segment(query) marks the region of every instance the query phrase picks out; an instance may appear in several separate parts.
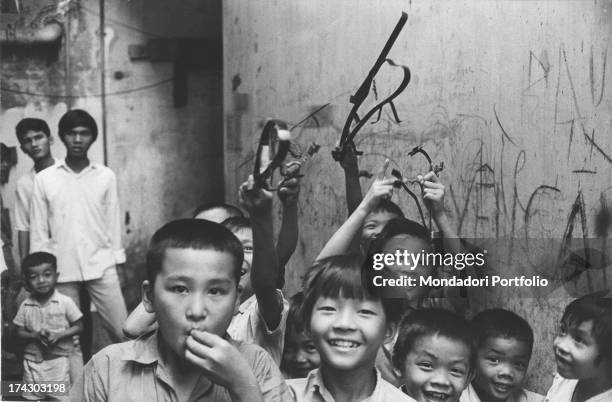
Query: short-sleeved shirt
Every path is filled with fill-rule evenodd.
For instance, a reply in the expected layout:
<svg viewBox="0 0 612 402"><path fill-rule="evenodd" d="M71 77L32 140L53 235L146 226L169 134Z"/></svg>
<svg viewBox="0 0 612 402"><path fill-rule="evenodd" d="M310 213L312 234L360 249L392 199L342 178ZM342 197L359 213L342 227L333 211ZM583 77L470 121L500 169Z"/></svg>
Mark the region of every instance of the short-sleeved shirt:
<svg viewBox="0 0 612 402"><path fill-rule="evenodd" d="M63 331L69 328L71 324L81 319L82 313L71 298L62 294L55 289L50 299L43 305L31 296L22 302L13 322L17 326L22 327L30 331L39 331L44 329L50 332L58 332ZM72 353L74 346L72 336L61 340L51 347L45 349L37 342L30 342L26 345L24 359L37 362L41 362L50 356L67 356Z"/></svg>
<svg viewBox="0 0 612 402"><path fill-rule="evenodd" d="M542 402L544 397L543 395L538 394L534 392L523 389L519 389L518 391L513 394L509 396L506 402ZM460 402L483 402L479 397L475 391L471 383L464 391L461 395Z"/></svg>
<svg viewBox="0 0 612 402"><path fill-rule="evenodd" d="M277 328L270 330L260 312L257 300L254 295L245 301L240 305L238 313L234 316L227 331L232 338L241 341L258 345L270 354L276 364L280 366L280 363L283 351L287 317L289 309L289 303L283 296L281 291L277 290L278 298L282 299L283 307L281 315L281 319Z"/></svg>
<svg viewBox="0 0 612 402"><path fill-rule="evenodd" d="M18 231L29 231L30 225L30 204L31 202L36 172L33 167L28 173L19 178L16 184L15 216L15 229ZM53 165L55 165L56 161L54 160Z"/></svg>
<svg viewBox="0 0 612 402"><path fill-rule="evenodd" d="M567 379L562 377L556 373L553 383L546 396L543 402L571 402L578 380L576 379ZM608 402L612 401L612 389L610 389L590 398L583 402Z"/></svg>
<svg viewBox="0 0 612 402"><path fill-rule="evenodd" d="M335 402L334 398L325 386L320 369L316 369L311 371L306 378L286 380L292 394L295 402ZM371 395L361 402L416 402L415 400L402 392L402 391L386 381L382 378L379 371L374 368L376 375L376 385Z"/></svg>
<svg viewBox="0 0 612 402"><path fill-rule="evenodd" d="M160 340L157 331L148 335L131 341L110 345L92 357L85 367L83 375L77 380L70 393L70 400L75 402L92 401L98 402L105 401L130 402L152 401L177 402L177 385L172 380L172 376L160 354L158 345ZM256 345L229 340L236 347L249 363L258 382L260 390L265 402L280 402L291 401L289 390L278 368L264 350ZM188 400L203 402L209 401L219 402L232 401L226 388L213 383L202 375L197 382Z"/></svg>

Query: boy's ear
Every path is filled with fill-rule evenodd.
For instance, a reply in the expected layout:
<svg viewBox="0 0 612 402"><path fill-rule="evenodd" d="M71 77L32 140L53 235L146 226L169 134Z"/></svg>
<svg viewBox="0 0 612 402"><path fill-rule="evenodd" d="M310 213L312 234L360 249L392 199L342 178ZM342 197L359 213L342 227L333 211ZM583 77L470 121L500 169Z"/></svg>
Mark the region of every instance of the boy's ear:
<svg viewBox="0 0 612 402"><path fill-rule="evenodd" d="M148 313L153 313L155 312L152 301L153 301L153 287L149 282L148 280L144 280L141 287L142 289L142 299L143 305Z"/></svg>
<svg viewBox="0 0 612 402"><path fill-rule="evenodd" d="M387 343L393 341L398 329L398 327L397 323L389 322L387 325L384 342Z"/></svg>

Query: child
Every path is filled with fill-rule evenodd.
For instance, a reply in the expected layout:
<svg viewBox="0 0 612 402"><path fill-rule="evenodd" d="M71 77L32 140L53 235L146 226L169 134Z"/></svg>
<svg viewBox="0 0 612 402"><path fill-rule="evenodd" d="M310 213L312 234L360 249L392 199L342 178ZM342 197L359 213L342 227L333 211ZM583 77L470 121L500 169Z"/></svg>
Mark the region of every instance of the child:
<svg viewBox="0 0 612 402"><path fill-rule="evenodd" d="M188 219L169 223L154 233L147 256L147 280L143 282L143 302L147 311L156 314L159 329L152 334L127 342L109 346L94 356L86 366L84 375L71 391L71 399L75 401L124 401L128 400L151 401L171 400L226 401L286 401L290 398L281 374L269 355L257 346L234 341L226 333L234 312L243 257L240 242L224 226L204 220Z"/></svg>
<svg viewBox="0 0 612 402"><path fill-rule="evenodd" d="M543 396L527 390L522 387L531 355L534 337L532 329L524 319L510 311L502 309L490 309L477 314L472 320L473 329L476 340L476 359L475 376L471 384L464 392L461 397L461 402L539 402L543 400Z"/></svg>
<svg viewBox="0 0 612 402"><path fill-rule="evenodd" d="M56 163L51 153L51 146L53 142L48 125L44 120L33 118L24 118L15 126L16 135L21 147L22 151L33 160L34 166L29 172L18 179L16 187L15 218L15 227L18 232L18 241L20 258L22 259L29 254L29 233L30 203L33 190L35 174Z"/></svg>
<svg viewBox="0 0 612 402"><path fill-rule="evenodd" d="M56 258L51 254L43 252L38 252L27 255L22 264L22 269L25 285L30 295L21 305L13 322L17 327L18 336L28 342L24 353L24 383L39 383L51 381L69 382L69 360L68 356L72 354L74 347L72 337L83 330L81 319L82 314L73 301L55 290L58 275ZM36 393L26 392L22 395L27 400L37 400L47 395Z"/></svg>
<svg viewBox="0 0 612 402"><path fill-rule="evenodd" d="M399 312L392 299L382 299L376 288L369 285L370 281L363 278L361 257L348 255L331 257L319 262L307 272L304 289L303 319L321 357L321 367L310 372L307 378L288 380L296 401L359 401L368 400L380 402L414 401L382 378L374 365L378 350L386 339L393 337L395 329L394 322ZM373 270L367 269L363 272L367 276Z"/></svg>
<svg viewBox="0 0 612 402"><path fill-rule="evenodd" d="M434 401L457 402L462 392L468 385L473 367L472 333L468 322L453 312L442 309L433 308L414 311L404 318L400 325L398 338L393 351L393 361L396 367L401 371L403 378L402 390L419 402L429 402Z"/></svg>
<svg viewBox="0 0 612 402"><path fill-rule="evenodd" d="M612 400L612 298L596 295L588 295L573 301L566 308L561 321L560 331L554 342L554 350L558 372L546 397L545 402L608 402Z"/></svg>
<svg viewBox="0 0 612 402"><path fill-rule="evenodd" d="M316 348L312 339L306 331L302 320L301 307L303 300L303 293L299 292L290 298L290 306L287 321L284 349L281 364L281 370L286 378L303 378L307 376L309 372L320 366L320 356Z"/></svg>
<svg viewBox="0 0 612 402"><path fill-rule="evenodd" d="M199 206L193 211L192 217L198 219L205 219L213 222L220 223L229 218L234 217L244 217L244 215L240 209L232 205L223 203L207 203Z"/></svg>
<svg viewBox="0 0 612 402"><path fill-rule="evenodd" d="M227 331L234 339L257 344L266 350L272 357L276 363L280 364L283 346L286 320L289 307L281 292L276 288L279 272L279 265L272 241L272 195L260 189L247 190L249 183L244 183L239 192L243 204L251 215L251 220L239 217L230 218L224 222L240 240L243 246L244 259L239 286L240 294L236 313ZM140 304L124 324L124 332L126 336L134 338L154 329L155 315L146 313Z"/></svg>
<svg viewBox="0 0 612 402"><path fill-rule="evenodd" d="M123 334L130 339L134 339L141 335L148 333L156 329L155 315L147 313L142 303L139 303L127 318L122 327ZM196 219L205 219L216 223L220 223L230 218L237 217L244 218L244 215L240 209L232 205L221 203L209 203L198 206L193 212L192 217ZM245 263L247 260L247 250L244 250L245 256Z"/></svg>

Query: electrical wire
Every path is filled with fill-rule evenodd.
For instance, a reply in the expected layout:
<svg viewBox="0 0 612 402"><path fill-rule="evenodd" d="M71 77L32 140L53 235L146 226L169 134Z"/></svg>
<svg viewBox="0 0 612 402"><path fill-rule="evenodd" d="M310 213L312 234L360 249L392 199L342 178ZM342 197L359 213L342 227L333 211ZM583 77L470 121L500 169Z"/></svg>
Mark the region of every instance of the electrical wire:
<svg viewBox="0 0 612 402"><path fill-rule="evenodd" d="M151 84L139 87L123 90L112 92L108 92L105 94L95 94L73 95L48 94L44 93L39 93L8 88L4 87L0 87L0 91L10 93L32 96L37 96L41 97L54 98L70 99L77 98L95 98L105 96L118 96L128 94L145 90L161 86L168 83L173 81L173 78L168 78Z"/></svg>

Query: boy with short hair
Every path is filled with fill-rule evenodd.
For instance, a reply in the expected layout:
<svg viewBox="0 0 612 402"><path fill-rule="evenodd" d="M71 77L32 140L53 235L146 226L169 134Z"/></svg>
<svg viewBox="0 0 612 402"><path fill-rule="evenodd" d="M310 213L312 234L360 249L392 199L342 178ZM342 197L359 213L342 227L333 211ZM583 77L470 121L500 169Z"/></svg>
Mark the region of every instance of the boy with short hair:
<svg viewBox="0 0 612 402"><path fill-rule="evenodd" d="M413 311L401 321L398 338L394 346L393 363L401 371L403 378L402 390L419 402L439 401L452 402L457 402L470 380L474 365L473 360L472 333L468 322L457 314L444 309L434 308L427 308Z"/></svg>
<svg viewBox="0 0 612 402"><path fill-rule="evenodd" d="M365 401L388 402L415 401L382 378L375 366L376 355L384 341L393 337L396 328L395 324L397 316L400 312L393 299L383 299L377 288L369 285L370 281L365 277L373 271L368 268L362 269L362 259L358 256L334 256L320 261L306 273L304 290L303 319L321 358L321 367L310 372L307 378L288 380L296 402Z"/></svg>
<svg viewBox="0 0 612 402"><path fill-rule="evenodd" d="M43 252L38 252L27 255L22 264L23 280L30 295L21 305L13 322L17 327L17 335L28 342L25 349L24 358L24 370L23 383L41 383L50 381L69 382L69 361L68 357L73 351L74 347L72 336L82 331L81 312L70 298L59 293L55 288L58 275L56 258L51 254ZM38 400L47 396L36 393L26 392L22 395L26 399Z"/></svg>
<svg viewBox="0 0 612 402"><path fill-rule="evenodd" d="M153 235L147 256L147 279L143 284L143 302L147 311L156 313L159 329L151 335L127 342L109 346L94 356L86 366L84 375L70 393L73 401L121 401L131 400L172 401L194 400L203 401L290 401L287 387L278 369L272 360L260 347L231 340L226 331L232 318L238 291L238 285L243 256L241 243L224 226L204 220L188 219L168 223Z"/></svg>
<svg viewBox="0 0 612 402"><path fill-rule="evenodd" d="M289 299L290 306L287 319L287 324L285 336L285 343L280 368L286 378L303 378L307 376L309 372L319 367L321 359L319 354L310 335L307 332L302 318L301 307L303 300L303 292L298 292Z"/></svg>
<svg viewBox="0 0 612 402"><path fill-rule="evenodd" d="M612 400L612 298L597 294L582 297L570 303L566 308L561 321L560 330L554 342L554 350L558 372L544 402L607 402Z"/></svg>
<svg viewBox="0 0 612 402"><path fill-rule="evenodd" d="M530 360L534 339L533 331L527 322L523 318L512 312L504 309L497 308L483 311L471 320L476 340L476 359L475 376L471 384L463 393L461 397L461 402L542 402L543 396L527 390L522 387Z"/></svg>
<svg viewBox="0 0 612 402"><path fill-rule="evenodd" d="M34 183L35 174L55 164L55 160L52 156L50 148L53 142L49 127L44 120L36 118L23 118L15 127L17 137L22 151L33 160L34 166L29 172L18 179L16 186L15 217L15 227L18 233L18 237L19 255L22 260L29 254L30 206Z"/></svg>

